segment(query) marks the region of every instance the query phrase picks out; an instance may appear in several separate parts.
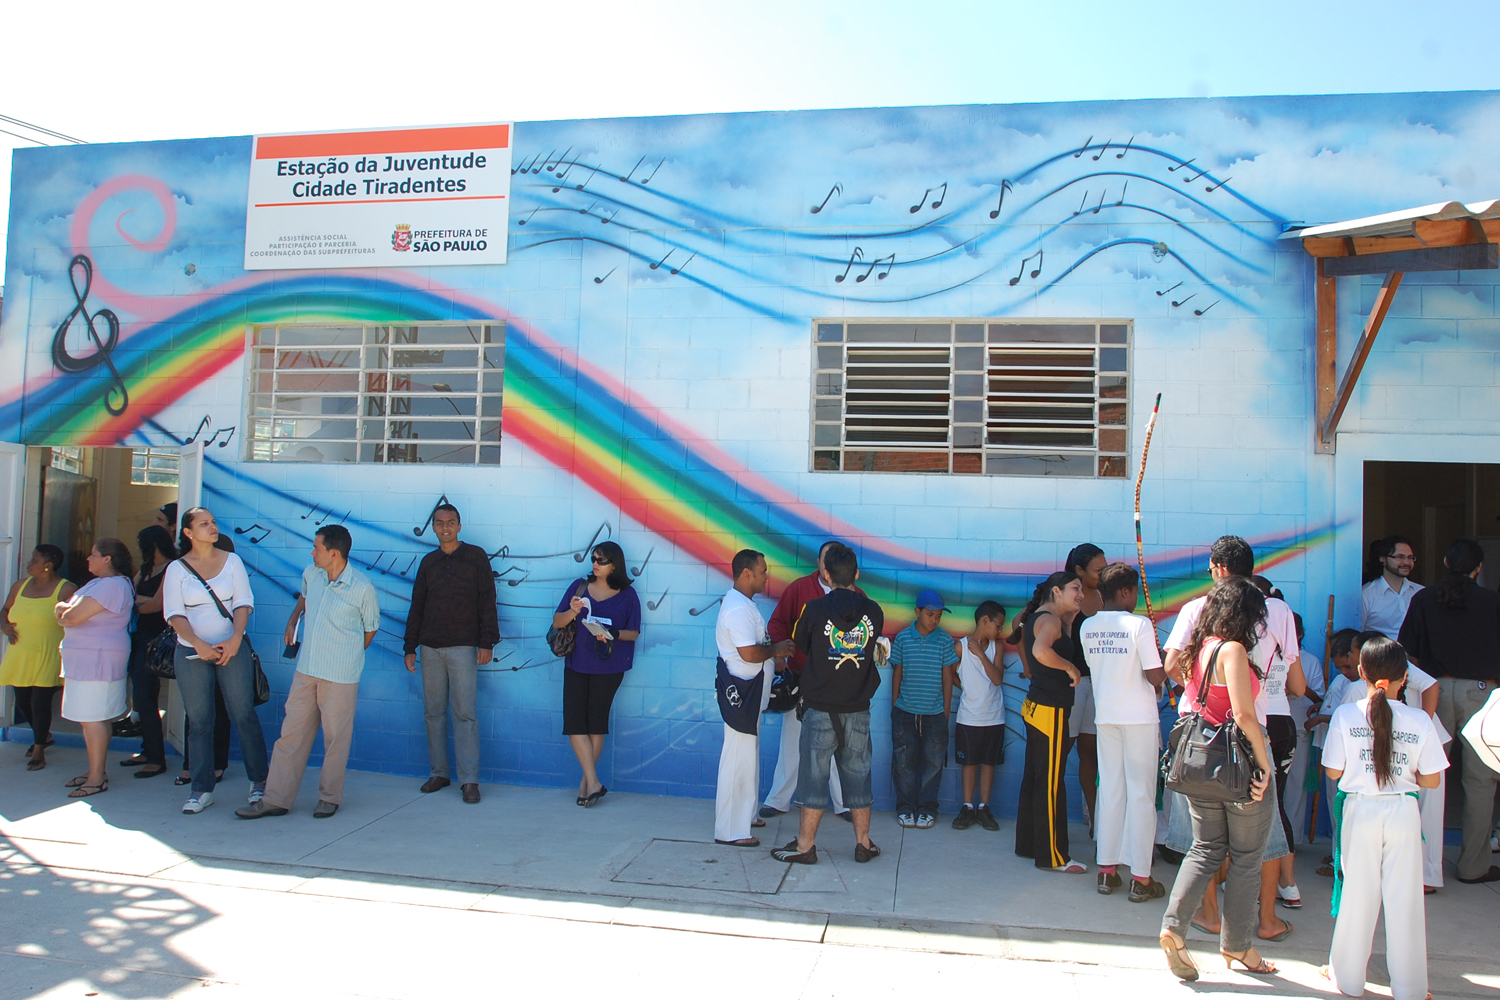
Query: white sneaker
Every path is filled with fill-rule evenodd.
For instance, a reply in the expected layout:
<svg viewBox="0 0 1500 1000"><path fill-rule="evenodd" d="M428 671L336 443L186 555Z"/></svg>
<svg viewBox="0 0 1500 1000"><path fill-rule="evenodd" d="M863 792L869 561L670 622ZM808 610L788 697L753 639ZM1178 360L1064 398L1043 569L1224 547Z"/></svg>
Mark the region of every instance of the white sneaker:
<svg viewBox="0 0 1500 1000"><path fill-rule="evenodd" d="M194 793L184 804L182 812L186 814L199 814L213 803L213 792Z"/></svg>
<svg viewBox="0 0 1500 1000"><path fill-rule="evenodd" d="M248 798L248 804L253 805L263 800L265 794L264 789L253 786Z"/></svg>
<svg viewBox="0 0 1500 1000"><path fill-rule="evenodd" d="M1302 902L1299 889L1297 885L1293 884L1289 886L1278 886L1278 896L1283 905L1289 908L1295 909L1302 907Z"/></svg>
<svg viewBox="0 0 1500 1000"><path fill-rule="evenodd" d="M1492 853L1500 853L1500 828L1497 828L1490 839L1490 848Z"/></svg>
<svg viewBox="0 0 1500 1000"><path fill-rule="evenodd" d="M898 825L902 828L912 828L916 826L916 818L914 814L910 812L900 812L897 816Z"/></svg>

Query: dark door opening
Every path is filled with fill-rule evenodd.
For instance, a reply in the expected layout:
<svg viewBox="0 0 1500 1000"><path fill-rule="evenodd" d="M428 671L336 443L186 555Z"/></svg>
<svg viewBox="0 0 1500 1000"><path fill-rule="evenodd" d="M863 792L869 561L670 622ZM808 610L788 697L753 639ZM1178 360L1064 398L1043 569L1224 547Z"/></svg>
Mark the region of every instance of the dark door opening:
<svg viewBox="0 0 1500 1000"><path fill-rule="evenodd" d="M1429 587L1441 578L1445 551L1455 538L1474 537L1484 548L1487 556L1479 583L1493 590L1500 582L1500 465L1417 462L1366 462L1364 466L1363 547L1367 562L1371 543L1396 533L1411 540L1417 558L1412 580Z"/></svg>

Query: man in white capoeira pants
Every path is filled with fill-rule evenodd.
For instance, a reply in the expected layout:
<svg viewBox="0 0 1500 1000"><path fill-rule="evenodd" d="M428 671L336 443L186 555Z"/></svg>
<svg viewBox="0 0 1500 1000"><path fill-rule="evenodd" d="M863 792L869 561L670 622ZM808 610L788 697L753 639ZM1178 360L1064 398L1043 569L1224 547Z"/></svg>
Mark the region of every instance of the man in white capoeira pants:
<svg viewBox="0 0 1500 1000"><path fill-rule="evenodd" d="M716 688L724 729L716 793L715 842L738 847L760 846L750 828L765 824L754 816L759 780L759 727L761 714L769 700L774 657L789 652L790 640L776 647L767 640L765 623L752 598L766 588L768 573L764 554L747 548L735 554L731 566L735 583L722 600L714 634L719 655L716 670Z"/></svg>
<svg viewBox="0 0 1500 1000"><path fill-rule="evenodd" d="M761 818L766 819L787 812L791 805L799 777L801 723L793 709L782 714L782 726L778 758L773 777L770 794L759 812ZM791 639L796 622L807 602L830 593L832 588L825 578L824 555L835 540L823 542L817 557L817 571L791 582L781 596L767 625L770 639L777 643ZM847 820L851 815L844 805L838 773L835 767L830 776L830 798L833 812ZM786 670L794 676L799 676L805 664L805 655L794 648L786 662Z"/></svg>

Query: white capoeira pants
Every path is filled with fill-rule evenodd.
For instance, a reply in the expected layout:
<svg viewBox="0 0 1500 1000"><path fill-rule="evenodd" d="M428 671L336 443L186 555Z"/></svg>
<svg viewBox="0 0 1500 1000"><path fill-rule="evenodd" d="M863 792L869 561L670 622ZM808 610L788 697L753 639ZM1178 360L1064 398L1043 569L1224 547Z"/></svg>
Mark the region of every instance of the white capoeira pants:
<svg viewBox="0 0 1500 1000"><path fill-rule="evenodd" d="M1097 724L1097 741L1099 780L1095 826L1098 865L1128 865L1133 876L1146 876L1150 874L1156 827L1155 793L1158 769L1160 734L1158 725L1150 723L1134 725Z"/></svg>
<svg viewBox="0 0 1500 1000"><path fill-rule="evenodd" d="M782 727L778 758L773 775L772 790L765 804L780 811L786 812L790 807L796 790L800 767L800 736L802 725L794 710L781 714ZM836 814L845 812L837 767L833 767L830 776L830 794L832 810Z"/></svg>
<svg viewBox="0 0 1500 1000"><path fill-rule="evenodd" d="M1301 840L1306 837L1307 823L1306 810L1310 797L1303 787L1312 750L1312 734L1299 725L1297 742L1290 766L1283 806L1293 828L1294 841Z"/></svg>
<svg viewBox="0 0 1500 1000"><path fill-rule="evenodd" d="M1437 788L1430 789L1424 788L1419 790L1419 797L1423 843L1423 885L1440 888L1444 886L1443 871L1444 820L1446 789L1446 770L1439 772L1440 783Z"/></svg>
<svg viewBox="0 0 1500 1000"><path fill-rule="evenodd" d="M1424 1000L1428 990L1427 947L1422 880L1421 816L1417 799L1405 794L1365 795L1350 794L1344 802L1340 832L1341 842L1340 859L1344 875L1340 910L1333 933L1329 959L1331 980L1342 994L1358 997L1363 993L1376 925L1383 905L1385 913L1386 955L1393 1000Z"/></svg>
<svg viewBox="0 0 1500 1000"><path fill-rule="evenodd" d="M756 815L759 778L759 736L741 733L732 729L726 722L717 782L714 838L721 841L741 840L752 836L752 823Z"/></svg>

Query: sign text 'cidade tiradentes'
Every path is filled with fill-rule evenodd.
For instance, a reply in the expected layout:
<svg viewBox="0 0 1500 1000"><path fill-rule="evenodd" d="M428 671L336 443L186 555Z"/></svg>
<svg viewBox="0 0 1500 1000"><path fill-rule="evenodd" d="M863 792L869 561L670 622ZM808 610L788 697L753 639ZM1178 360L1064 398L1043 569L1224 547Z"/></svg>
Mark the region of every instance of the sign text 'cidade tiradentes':
<svg viewBox="0 0 1500 1000"><path fill-rule="evenodd" d="M507 122L480 125L262 136L255 136L247 207L245 269L295 269L505 263L513 127Z"/></svg>

